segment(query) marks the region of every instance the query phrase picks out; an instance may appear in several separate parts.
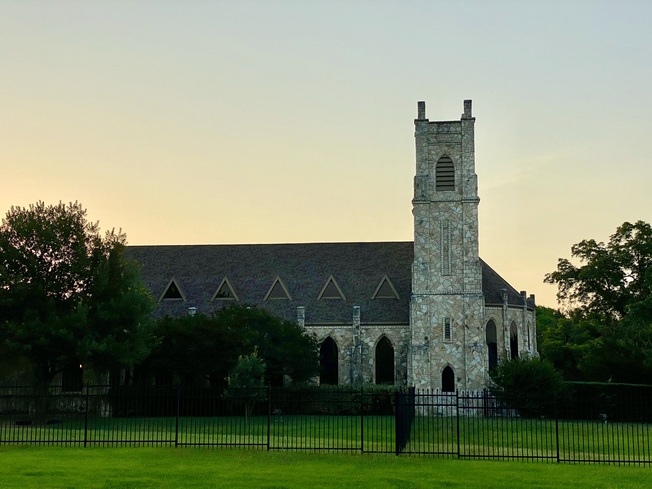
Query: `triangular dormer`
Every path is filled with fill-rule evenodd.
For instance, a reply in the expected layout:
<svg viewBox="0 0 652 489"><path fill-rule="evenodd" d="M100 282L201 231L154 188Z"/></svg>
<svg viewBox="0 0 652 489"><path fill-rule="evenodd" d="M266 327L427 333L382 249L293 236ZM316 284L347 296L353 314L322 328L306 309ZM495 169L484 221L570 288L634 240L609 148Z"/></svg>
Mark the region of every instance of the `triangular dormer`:
<svg viewBox="0 0 652 489"><path fill-rule="evenodd" d="M211 301L234 301L238 302L239 298L235 292L233 287L227 277L225 277L217 288L215 292L211 298Z"/></svg>
<svg viewBox="0 0 652 489"><path fill-rule="evenodd" d="M398 299L399 297L397 292L391 281L387 275L384 275L375 290L372 296L372 299Z"/></svg>
<svg viewBox="0 0 652 489"><path fill-rule="evenodd" d="M290 295L285 285L281 280L278 275L274 280L271 286L265 296L263 300L265 301L272 300L292 300Z"/></svg>
<svg viewBox="0 0 652 489"><path fill-rule="evenodd" d="M332 275L331 275L326 282L322 288L318 296L318 300L326 299L345 300L346 299L341 289Z"/></svg>
<svg viewBox="0 0 652 489"><path fill-rule="evenodd" d="M178 283L174 277L168 282L168 283L160 297L159 302L166 300L179 300L186 301L186 297Z"/></svg>

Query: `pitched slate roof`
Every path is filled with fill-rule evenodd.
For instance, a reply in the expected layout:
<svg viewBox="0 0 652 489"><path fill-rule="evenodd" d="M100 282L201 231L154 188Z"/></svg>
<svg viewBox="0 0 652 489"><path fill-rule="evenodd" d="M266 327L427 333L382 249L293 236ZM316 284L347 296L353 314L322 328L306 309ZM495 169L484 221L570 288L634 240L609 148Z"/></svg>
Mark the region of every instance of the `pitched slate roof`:
<svg viewBox="0 0 652 489"><path fill-rule="evenodd" d="M378 322L408 324L413 250L413 242L363 242L356 243L271 244L253 245L178 245L128 246L126 256L141 263L143 279L156 299L160 298L173 277L187 300L162 300L157 310L156 316L187 314L189 307L196 307L198 312L209 314L231 302L210 300L226 276L241 303L261 306L273 313L292 321L296 320L298 306L305 306L306 324L325 323L350 323L352 319L352 306L359 305L362 323ZM509 303L522 305L522 298L508 283L483 262L483 290L488 303L500 302L500 288L508 289ZM386 274L398 293L399 299L372 299L372 295ZM329 299L318 300L318 296L332 274L347 300ZM292 300L262 300L278 276L286 287Z"/></svg>
<svg viewBox="0 0 652 489"><path fill-rule="evenodd" d="M507 294L507 301L509 305L523 306L524 301L522 295L485 262L481 258L482 272L482 277L483 293L486 305L493 305L502 304L502 289L506 290ZM535 308L535 302L533 298L527 298L526 303L529 309Z"/></svg>

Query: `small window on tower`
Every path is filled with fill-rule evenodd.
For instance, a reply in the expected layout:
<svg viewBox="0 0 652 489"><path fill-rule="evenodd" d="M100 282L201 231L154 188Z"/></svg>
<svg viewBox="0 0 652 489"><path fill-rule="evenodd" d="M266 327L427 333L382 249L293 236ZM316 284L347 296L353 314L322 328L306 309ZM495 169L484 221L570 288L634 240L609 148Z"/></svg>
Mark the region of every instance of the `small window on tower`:
<svg viewBox="0 0 652 489"><path fill-rule="evenodd" d="M453 161L448 156L442 156L436 164L436 191L451 191L455 190L455 171Z"/></svg>
<svg viewBox="0 0 652 489"><path fill-rule="evenodd" d="M444 318L443 325L443 336L444 342L450 342L452 341L452 337L451 322L450 318Z"/></svg>

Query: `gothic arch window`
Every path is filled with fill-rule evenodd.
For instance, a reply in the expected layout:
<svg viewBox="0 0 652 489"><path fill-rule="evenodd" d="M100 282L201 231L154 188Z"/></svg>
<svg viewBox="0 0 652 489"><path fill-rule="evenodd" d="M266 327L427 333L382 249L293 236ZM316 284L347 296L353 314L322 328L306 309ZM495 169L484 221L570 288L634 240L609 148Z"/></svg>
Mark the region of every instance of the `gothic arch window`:
<svg viewBox="0 0 652 489"><path fill-rule="evenodd" d="M530 351L531 351L531 335L530 324L528 321L527 326L527 350Z"/></svg>
<svg viewBox="0 0 652 489"><path fill-rule="evenodd" d="M497 340L497 335L495 322L492 320L488 320L486 327L486 341L488 353L488 367L489 371L493 371L497 366L498 361Z"/></svg>
<svg viewBox="0 0 652 489"><path fill-rule="evenodd" d="M455 380L454 373L453 369L449 366L444 368L442 375L442 392L455 392Z"/></svg>
<svg viewBox="0 0 652 489"><path fill-rule="evenodd" d="M338 385L338 348L333 338L329 336L322 343L320 347L320 385Z"/></svg>
<svg viewBox="0 0 652 489"><path fill-rule="evenodd" d="M510 328L510 359L514 359L518 358L518 333L516 323L512 321Z"/></svg>
<svg viewBox="0 0 652 489"><path fill-rule="evenodd" d="M375 376L376 384L394 384L394 349L390 341L386 336L382 336L376 345L375 356Z"/></svg>
<svg viewBox="0 0 652 489"><path fill-rule="evenodd" d="M438 161L436 165L435 176L435 185L436 191L451 191L455 190L455 171L453 162L449 156L442 156Z"/></svg>

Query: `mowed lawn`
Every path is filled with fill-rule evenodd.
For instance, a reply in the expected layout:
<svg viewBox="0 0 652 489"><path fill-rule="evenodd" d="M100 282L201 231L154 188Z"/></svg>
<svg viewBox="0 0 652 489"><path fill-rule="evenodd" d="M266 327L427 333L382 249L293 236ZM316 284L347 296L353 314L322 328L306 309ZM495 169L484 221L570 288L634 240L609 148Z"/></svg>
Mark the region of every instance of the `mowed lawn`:
<svg viewBox="0 0 652 489"><path fill-rule="evenodd" d="M471 461L428 457L275 451L154 448L73 448L6 446L0 448L0 488L36 488L203 488L214 487L237 488L375 488L574 488L652 488L652 468L631 466L576 465L497 461Z"/></svg>

